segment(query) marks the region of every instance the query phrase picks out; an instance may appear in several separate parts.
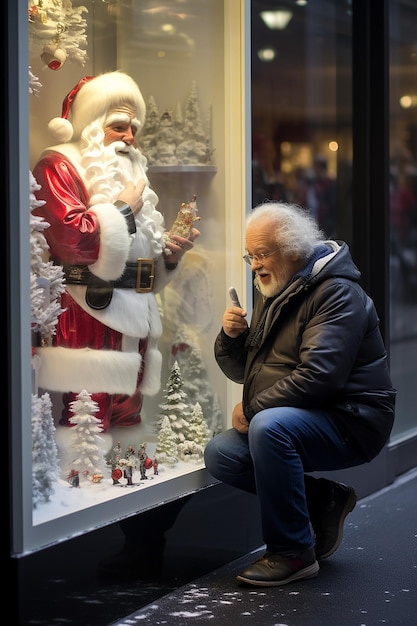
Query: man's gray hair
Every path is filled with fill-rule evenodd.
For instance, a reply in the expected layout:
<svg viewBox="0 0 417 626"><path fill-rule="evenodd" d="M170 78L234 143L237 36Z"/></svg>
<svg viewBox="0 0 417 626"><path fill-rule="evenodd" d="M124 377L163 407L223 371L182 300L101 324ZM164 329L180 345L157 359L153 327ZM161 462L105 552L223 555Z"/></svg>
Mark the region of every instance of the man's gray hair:
<svg viewBox="0 0 417 626"><path fill-rule="evenodd" d="M289 256L295 254L301 258L307 259L312 254L315 247L320 243L326 239L317 222L306 209L294 203L272 202L265 202L255 207L248 215L246 221L246 227L252 226L260 220L268 220L268 228L275 229L275 240L281 252L285 256Z"/></svg>

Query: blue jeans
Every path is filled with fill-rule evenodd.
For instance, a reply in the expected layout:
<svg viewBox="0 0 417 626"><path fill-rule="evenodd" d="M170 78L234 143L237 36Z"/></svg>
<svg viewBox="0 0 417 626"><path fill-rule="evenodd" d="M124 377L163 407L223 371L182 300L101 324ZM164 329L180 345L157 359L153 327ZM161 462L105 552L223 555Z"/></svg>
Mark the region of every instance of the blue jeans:
<svg viewBox="0 0 417 626"><path fill-rule="evenodd" d="M355 450L349 447L336 427L330 413L322 410L308 410L291 407L279 407L263 410L255 415L250 423L248 435L242 434L233 428L220 433L211 439L205 448L205 464L211 475L224 483L257 495L260 505L263 538L268 550L288 555L314 547L314 537L311 526L306 489L307 481L312 498L314 493L313 483L319 483L316 478L305 476L305 472L336 470L362 464L364 460Z"/></svg>

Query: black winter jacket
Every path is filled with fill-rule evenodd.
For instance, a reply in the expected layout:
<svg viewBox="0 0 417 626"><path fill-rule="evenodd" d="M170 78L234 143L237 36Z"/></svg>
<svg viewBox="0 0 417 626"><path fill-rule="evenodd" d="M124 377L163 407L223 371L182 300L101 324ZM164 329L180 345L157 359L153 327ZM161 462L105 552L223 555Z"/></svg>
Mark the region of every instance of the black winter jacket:
<svg viewBox="0 0 417 626"><path fill-rule="evenodd" d="M272 299L259 347L249 348L245 345L250 330L256 327L264 307L264 300L260 295L256 300L249 330L236 339L230 338L221 330L215 341L215 359L225 375L234 382L243 383L243 410L248 421L261 410L272 407L287 406L316 409L321 408L330 411L347 443L359 451L367 462L372 460L380 451L388 439L393 425L396 393L392 386L388 367L386 350L380 333L378 317L373 302L359 285L360 273L353 261L347 243L328 240L329 253L295 278L279 295Z"/></svg>

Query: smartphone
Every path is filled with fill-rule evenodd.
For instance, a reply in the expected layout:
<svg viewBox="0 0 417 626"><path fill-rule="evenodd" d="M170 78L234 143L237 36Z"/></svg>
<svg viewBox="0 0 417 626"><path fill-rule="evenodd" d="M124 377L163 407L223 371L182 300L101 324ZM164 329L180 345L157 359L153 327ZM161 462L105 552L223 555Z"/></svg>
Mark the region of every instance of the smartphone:
<svg viewBox="0 0 417 626"><path fill-rule="evenodd" d="M232 304L237 307L242 308L235 288L233 287L229 287L229 294L232 301Z"/></svg>

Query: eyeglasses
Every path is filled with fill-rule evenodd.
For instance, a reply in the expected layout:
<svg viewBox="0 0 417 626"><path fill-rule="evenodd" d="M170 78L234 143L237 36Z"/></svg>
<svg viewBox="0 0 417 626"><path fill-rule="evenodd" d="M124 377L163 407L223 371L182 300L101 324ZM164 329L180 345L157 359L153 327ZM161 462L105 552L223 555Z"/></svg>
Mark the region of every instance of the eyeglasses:
<svg viewBox="0 0 417 626"><path fill-rule="evenodd" d="M265 259L272 255L278 251L278 249L269 252L256 254L252 255L250 254L246 254L242 257L245 262L250 265L252 265L254 260L257 263L263 263Z"/></svg>

